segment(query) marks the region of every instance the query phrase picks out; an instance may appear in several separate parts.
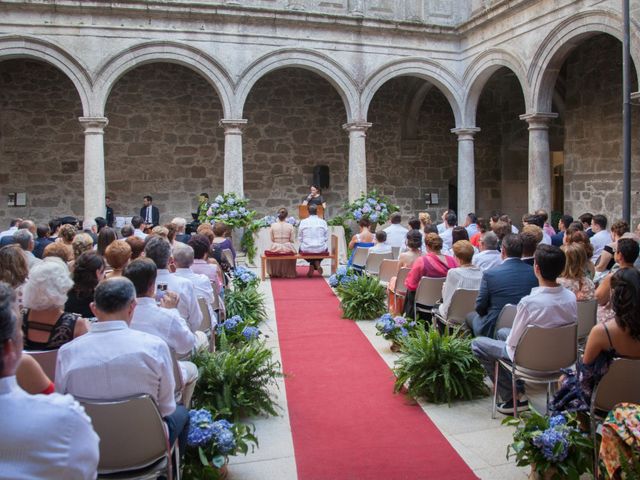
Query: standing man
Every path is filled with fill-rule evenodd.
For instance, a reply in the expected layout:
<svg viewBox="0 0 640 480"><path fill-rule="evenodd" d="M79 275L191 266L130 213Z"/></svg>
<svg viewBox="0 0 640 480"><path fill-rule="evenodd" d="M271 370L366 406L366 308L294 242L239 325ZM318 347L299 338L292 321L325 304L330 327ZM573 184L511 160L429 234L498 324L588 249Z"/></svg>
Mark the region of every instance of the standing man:
<svg viewBox="0 0 640 480"><path fill-rule="evenodd" d="M105 218L108 226L113 229L114 217L114 212L112 207L110 206L111 200L109 196L105 196L106 211Z"/></svg>
<svg viewBox="0 0 640 480"><path fill-rule="evenodd" d="M158 208L152 205L153 198L148 195L143 197L143 206L140 211L140 215L143 219L145 224L152 228L159 225L159 212Z"/></svg>
<svg viewBox="0 0 640 480"><path fill-rule="evenodd" d="M310 216L302 220L299 227L298 237L300 244L299 250L301 255L307 254L317 254L328 253L328 229L327 222L317 216L317 207L314 203L307 206ZM312 277L314 270L317 270L322 277L323 271L321 264L321 260L309 260L309 268L307 276Z"/></svg>

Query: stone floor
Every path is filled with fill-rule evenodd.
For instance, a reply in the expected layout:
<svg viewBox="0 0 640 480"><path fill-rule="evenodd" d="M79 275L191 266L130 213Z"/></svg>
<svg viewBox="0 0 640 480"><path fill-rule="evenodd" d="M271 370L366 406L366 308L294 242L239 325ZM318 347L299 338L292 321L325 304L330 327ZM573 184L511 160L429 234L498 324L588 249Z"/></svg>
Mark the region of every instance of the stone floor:
<svg viewBox="0 0 640 480"><path fill-rule="evenodd" d="M527 477L528 469L516 467L513 461L506 460L506 448L511 439L512 429L501 425L502 415L498 414L499 418L491 419L491 399L487 397L475 401L455 403L451 405L435 405L420 401L421 407L445 436L454 448L480 479L501 480L523 479ZM291 430L289 423L284 379L279 379L274 392L282 409L280 417L252 418L260 444L259 448L246 456L232 457L229 466L229 480L297 480L296 469ZM277 358L280 359L274 306L269 281L261 282L261 291L266 295L269 320L262 329L268 336L267 342L273 349ZM387 364L391 367L397 355L390 351L389 342L376 335L374 323L369 321L361 321L357 323L364 334ZM544 408L544 391L537 390L533 397L533 402L537 409Z"/></svg>

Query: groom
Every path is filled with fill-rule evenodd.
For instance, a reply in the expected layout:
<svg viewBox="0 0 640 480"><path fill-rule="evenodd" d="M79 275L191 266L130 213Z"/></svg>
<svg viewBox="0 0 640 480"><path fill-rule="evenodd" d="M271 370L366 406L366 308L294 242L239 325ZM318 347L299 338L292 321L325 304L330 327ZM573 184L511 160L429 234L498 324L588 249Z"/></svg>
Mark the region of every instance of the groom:
<svg viewBox="0 0 640 480"><path fill-rule="evenodd" d="M308 254L328 254L328 229L327 222L317 216L317 207L314 203L307 206L310 216L302 220L299 227L298 236L300 244L299 251L301 255ZM322 277L323 271L321 264L321 260L309 260L308 278L312 276L316 269Z"/></svg>

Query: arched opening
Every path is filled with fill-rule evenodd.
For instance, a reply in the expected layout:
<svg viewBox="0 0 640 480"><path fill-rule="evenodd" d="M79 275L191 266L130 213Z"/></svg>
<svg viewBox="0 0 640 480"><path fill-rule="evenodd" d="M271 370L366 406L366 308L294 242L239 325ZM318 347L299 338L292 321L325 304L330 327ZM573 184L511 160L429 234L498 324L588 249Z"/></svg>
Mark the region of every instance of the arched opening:
<svg viewBox="0 0 640 480"><path fill-rule="evenodd" d="M385 82L373 96L367 116L372 125L367 134L367 168L368 188L378 190L391 197L401 208L402 214L413 216L419 211L428 211L434 220L440 216L438 212L447 207L456 208L457 199L452 197L450 185L456 176L457 158L457 137L450 132L456 123L449 101L436 86L424 79L410 76L399 76ZM426 203L427 197L431 203Z"/></svg>
<svg viewBox="0 0 640 480"><path fill-rule="evenodd" d="M281 206L288 208L291 214L297 216L297 207L308 193L312 183L314 167L324 165L329 167L329 186L322 189L329 215L334 215L348 197L348 136L341 126L347 122L347 116L343 100L333 86L319 75L306 69L289 67L273 71L258 80L249 93L244 108L244 117L249 121L243 133L243 149L244 195L252 201L251 205L262 214L273 214Z"/></svg>
<svg viewBox="0 0 640 480"><path fill-rule="evenodd" d="M0 221L5 229L10 219L16 217L33 219L37 222L45 222L56 216L67 215L82 216L84 203L83 178L84 138L78 119L83 113L81 101L73 82L57 68L47 63L25 58L0 60ZM7 197L13 193L26 193L26 206L8 206Z"/></svg>
<svg viewBox="0 0 640 480"><path fill-rule="evenodd" d="M110 195L116 216L138 215L144 195L151 195L160 210L161 224L178 215L190 219L190 212L195 212L198 194L205 191L212 197L223 190L223 169L224 131L217 125L223 115L221 103L215 91L205 79L187 67L172 63L150 63L134 68L121 77L113 87L106 104L105 115L110 121L105 131L105 153L106 193Z"/></svg>
<svg viewBox="0 0 640 480"><path fill-rule="evenodd" d="M508 67L501 67L490 76L483 88L479 98L476 117L478 126L482 130L475 136L476 207L478 215L486 217L494 211L499 211L508 214L517 224L528 207L527 199L528 163L528 133L527 124L518 117L526 111L525 102L520 83L516 75Z"/></svg>

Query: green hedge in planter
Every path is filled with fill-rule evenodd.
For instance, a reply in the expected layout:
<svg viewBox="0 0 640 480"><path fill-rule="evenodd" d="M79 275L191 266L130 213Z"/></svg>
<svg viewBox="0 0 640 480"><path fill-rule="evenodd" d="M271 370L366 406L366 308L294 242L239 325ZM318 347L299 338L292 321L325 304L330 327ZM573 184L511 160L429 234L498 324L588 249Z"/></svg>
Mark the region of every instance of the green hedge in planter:
<svg viewBox="0 0 640 480"><path fill-rule="evenodd" d="M376 277L372 277L365 275L360 275L351 281L342 284L337 287L337 293L341 301L340 303L343 313L342 317L354 320L369 319L375 319L381 316L386 310L385 302L386 290Z"/></svg>

